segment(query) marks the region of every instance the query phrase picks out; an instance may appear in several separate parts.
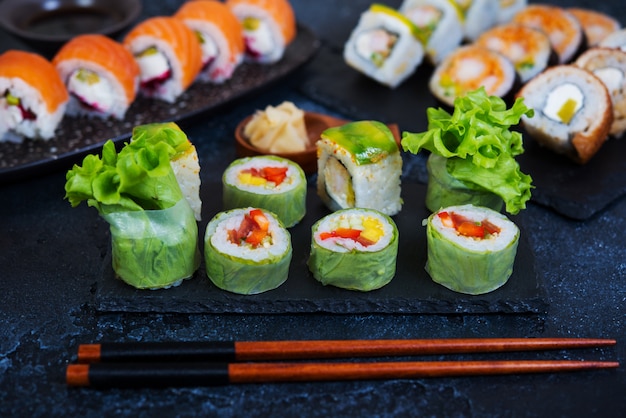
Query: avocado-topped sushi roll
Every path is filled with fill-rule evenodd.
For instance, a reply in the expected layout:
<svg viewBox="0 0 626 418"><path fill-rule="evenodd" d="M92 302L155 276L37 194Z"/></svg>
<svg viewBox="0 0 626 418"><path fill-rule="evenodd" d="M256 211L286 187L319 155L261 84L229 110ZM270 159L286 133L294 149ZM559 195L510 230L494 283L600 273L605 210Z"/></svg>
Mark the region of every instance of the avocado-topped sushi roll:
<svg viewBox="0 0 626 418"><path fill-rule="evenodd" d="M223 174L223 202L225 210L244 207L256 207L265 209L274 213L286 227L291 227L298 223L304 216L306 212L306 202L307 184L304 172L297 164L287 159L275 156L257 156L238 159L230 164Z"/></svg>
<svg viewBox="0 0 626 418"><path fill-rule="evenodd" d="M626 52L619 49L614 49L594 47L589 49L579 56L575 63L578 66L590 71L600 79L606 86L611 97L613 112L613 122L610 130L610 134L617 137L621 137L626 129Z"/></svg>
<svg viewBox="0 0 626 418"><path fill-rule="evenodd" d="M240 208L218 213L207 225L204 241L205 245L204 253L207 277L219 288L235 293L248 295L261 293L278 287L287 280L292 253L291 236L279 220L270 212L256 208Z"/></svg>
<svg viewBox="0 0 626 418"><path fill-rule="evenodd" d="M427 57L432 64L437 64L443 60L447 55L460 45L464 37L464 29L461 12L453 0L405 0L398 10L405 15L413 22L420 32L420 38L425 45L425 53Z"/></svg>
<svg viewBox="0 0 626 418"><path fill-rule="evenodd" d="M548 36L542 31L532 27L514 23L510 23L497 26L481 34L475 42L476 45L481 46L499 53L503 55L513 63L518 74L521 83L524 83L551 65L558 64L558 58L552 47Z"/></svg>
<svg viewBox="0 0 626 418"><path fill-rule="evenodd" d="M311 250L308 265L314 277L324 285L330 285L351 290L368 291L380 288L389 283L395 275L398 246L398 230L392 219L378 211L358 208L337 211L317 221L312 228Z"/></svg>
<svg viewBox="0 0 626 418"><path fill-rule="evenodd" d="M530 5L517 13L512 19L513 22L539 29L545 32L550 39L551 43L559 58L559 64L568 63L587 46L586 41L582 27L579 21L569 12L565 9L555 6L540 4L534 5Z"/></svg>
<svg viewBox="0 0 626 418"><path fill-rule="evenodd" d="M417 28L410 20L395 10L381 4L375 4L362 14L358 24L351 34L344 48L343 56L347 64L377 81L392 88L397 86L414 72L416 68L423 60L424 52Z"/></svg>
<svg viewBox="0 0 626 418"><path fill-rule="evenodd" d="M523 97L526 104L534 110L534 116L530 118L526 116L522 116L522 124L529 135L548 148L565 155L576 162L584 164L597 152L605 141L610 131L613 119L613 114L611 98L604 83L592 73L582 68L572 65L560 65L547 69L528 82L518 93L518 97Z"/></svg>
<svg viewBox="0 0 626 418"><path fill-rule="evenodd" d="M427 258L426 269L432 280L456 292L474 295L488 293L504 285L512 274L520 235L519 228L505 216L490 209L471 205L462 205L444 208L432 214L425 220L427 240Z"/></svg>
<svg viewBox="0 0 626 418"><path fill-rule="evenodd" d="M497 23L498 13L500 9L499 0L454 0L462 15L462 19L464 30L464 36L467 41L475 41L479 35L492 27Z"/></svg>
<svg viewBox="0 0 626 418"><path fill-rule="evenodd" d="M506 98L512 93L518 80L517 72L513 64L509 59L497 52L474 44L470 44L459 48L446 57L435 69L429 81L429 89L438 100L447 106L452 107L455 99L483 86L488 95Z"/></svg>
<svg viewBox="0 0 626 418"><path fill-rule="evenodd" d="M621 23L614 18L598 11L582 8L572 7L567 9L567 11L574 15L581 25L587 41L587 46L591 47L596 46L605 38L610 34L621 29Z"/></svg>
<svg viewBox="0 0 626 418"><path fill-rule="evenodd" d="M66 87L53 65L45 58L35 53L15 50L10 50L0 54L0 141L22 142L23 138L40 139L48 140L52 138L65 113L69 97Z"/></svg>
<svg viewBox="0 0 626 418"><path fill-rule="evenodd" d="M353 208L364 208L375 209L388 215L393 216L401 210L402 203L401 194L401 184L402 160L398 146L390 129L379 121L357 121L325 130L317 143L318 165L317 193L329 209L334 210Z"/></svg>
<svg viewBox="0 0 626 418"><path fill-rule="evenodd" d="M67 110L67 114L71 116L82 115L104 118L112 117L121 120L137 95L139 80L139 68L132 54L121 44L104 35L96 34L86 34L77 36L64 45L55 56L52 62L66 84L70 97Z"/></svg>
<svg viewBox="0 0 626 418"><path fill-rule="evenodd" d="M286 47L295 39L297 31L295 14L291 5L288 0L227 0L226 4L233 12L242 24L246 50L245 59L248 61L267 64L275 63L283 57Z"/></svg>

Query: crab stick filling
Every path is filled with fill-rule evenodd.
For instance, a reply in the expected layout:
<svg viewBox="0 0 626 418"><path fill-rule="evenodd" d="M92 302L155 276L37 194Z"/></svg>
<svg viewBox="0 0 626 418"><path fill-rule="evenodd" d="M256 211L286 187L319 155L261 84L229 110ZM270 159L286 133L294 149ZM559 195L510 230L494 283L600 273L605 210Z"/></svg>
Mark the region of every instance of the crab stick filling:
<svg viewBox="0 0 626 418"><path fill-rule="evenodd" d="M261 19L250 16L243 19L244 36L246 48L246 52L253 57L259 57L268 55L275 49L275 41L273 38L271 29L267 22Z"/></svg>
<svg viewBox="0 0 626 418"><path fill-rule="evenodd" d="M229 240L234 244L239 245L246 245L255 248L259 246L268 247L272 244L272 237L269 231L270 222L263 212L259 209L252 209L250 212L245 214L238 228L229 230L228 235Z"/></svg>
<svg viewBox="0 0 626 418"><path fill-rule="evenodd" d="M151 90L156 90L172 76L172 71L168 61L165 55L155 47L150 47L137 55L136 58L137 63L140 69L140 85L142 89Z"/></svg>
<svg viewBox="0 0 626 418"><path fill-rule="evenodd" d="M276 187L280 186L287 177L288 167L270 167L256 168L252 167L252 168L242 170L238 175L238 180L242 183L248 185L257 186Z"/></svg>
<svg viewBox="0 0 626 418"><path fill-rule="evenodd" d="M566 83L557 87L549 93L546 102L543 112L547 117L557 122L565 124L569 124L578 111L584 106L584 97L580 88L574 84L570 83Z"/></svg>
<svg viewBox="0 0 626 418"><path fill-rule="evenodd" d="M5 109L5 112L1 112L3 115L3 123L10 129L14 128L24 121L29 121L36 120L37 115L29 109L24 107L20 98L14 95L9 91L6 91L3 97L0 97L0 108Z"/></svg>
<svg viewBox="0 0 626 418"><path fill-rule="evenodd" d="M384 234L384 230L382 222L374 217L366 216L353 215L342 215L337 217L330 226L329 231L324 231L319 234L319 239L324 240L332 240L337 244L350 249L354 247L353 243L357 242L366 247L377 243Z"/></svg>
<svg viewBox="0 0 626 418"><path fill-rule="evenodd" d="M337 158L329 157L324 168L324 177L326 186L326 190L329 196L342 207L354 207L355 203L355 194L353 186L352 178L346 167Z"/></svg>
<svg viewBox="0 0 626 418"><path fill-rule="evenodd" d="M68 90L84 107L102 112L107 112L113 106L114 100L112 94L112 89L109 83L95 72L85 69L78 69L71 74L68 81Z"/></svg>
<svg viewBox="0 0 626 418"><path fill-rule="evenodd" d="M475 221L454 212L442 211L437 214L444 227L454 229L458 235L472 238L480 240L496 235L500 232L500 228L485 219L481 221Z"/></svg>
<svg viewBox="0 0 626 418"><path fill-rule="evenodd" d="M372 62L375 66L379 67L383 66L386 60L392 53L394 47L398 40L399 36L396 34L382 28L377 28L372 30L362 32L358 37L355 44L356 53L364 59Z"/></svg>

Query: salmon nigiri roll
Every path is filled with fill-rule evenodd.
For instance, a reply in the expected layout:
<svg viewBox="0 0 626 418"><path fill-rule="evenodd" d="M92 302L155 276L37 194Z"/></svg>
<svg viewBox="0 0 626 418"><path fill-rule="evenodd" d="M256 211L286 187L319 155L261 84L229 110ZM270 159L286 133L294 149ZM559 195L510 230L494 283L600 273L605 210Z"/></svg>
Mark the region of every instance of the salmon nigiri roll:
<svg viewBox="0 0 626 418"><path fill-rule="evenodd" d="M139 76L139 68L132 54L121 44L103 35L97 34L86 34L77 36L65 44L54 57L52 61L67 87L70 97L67 114L71 116L84 115L105 118L112 116L117 119L122 119L137 93Z"/></svg>
<svg viewBox="0 0 626 418"><path fill-rule="evenodd" d="M63 118L68 102L68 92L61 78L50 61L35 53L15 50L9 50L0 55L0 141L21 142L23 138L38 138L46 140L52 138L57 127Z"/></svg>
<svg viewBox="0 0 626 418"><path fill-rule="evenodd" d="M228 6L216 0L199 0L186 2L173 16L180 19L197 34L201 44L203 68L199 76L200 81L209 81L220 83L230 78L238 65L242 62L245 49L242 25Z"/></svg>
<svg viewBox="0 0 626 418"><path fill-rule="evenodd" d="M140 91L144 96L158 99L172 103L191 85L198 75L202 66L202 55L200 43L195 33L190 29L179 19L172 17L153 17L143 21L132 29L124 38L123 43L134 55L140 69Z"/></svg>
<svg viewBox="0 0 626 418"><path fill-rule="evenodd" d="M296 36L296 26L295 15L291 5L288 0L227 0L226 3L242 23L244 31L244 37L246 44L246 59L253 62L264 63L273 63L278 61L282 58L285 48Z"/></svg>

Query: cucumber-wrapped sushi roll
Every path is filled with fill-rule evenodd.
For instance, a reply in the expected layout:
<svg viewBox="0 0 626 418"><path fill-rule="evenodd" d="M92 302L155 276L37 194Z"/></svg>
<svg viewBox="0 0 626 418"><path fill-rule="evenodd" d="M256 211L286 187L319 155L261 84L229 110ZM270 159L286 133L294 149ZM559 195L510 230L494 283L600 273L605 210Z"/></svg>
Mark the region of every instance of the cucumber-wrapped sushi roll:
<svg viewBox="0 0 626 418"><path fill-rule="evenodd" d="M212 0L203 0L199 1L188 1L179 8L174 17L181 19L195 32L200 40L202 51L202 63L203 67L199 75L199 80L221 83L230 78L238 65L242 62L245 49L243 30L241 24L230 8L220 1Z"/></svg>
<svg viewBox="0 0 626 418"><path fill-rule="evenodd" d="M374 4L361 15L358 24L352 32L344 48L343 55L347 64L377 81L392 88L397 86L414 72L423 59L424 51L417 28L412 22L403 15L395 10L384 5Z"/></svg>
<svg viewBox="0 0 626 418"><path fill-rule="evenodd" d="M368 291L380 288L389 283L395 275L398 246L398 229L391 218L377 211L357 208L337 211L317 221L313 226L310 256L308 266L314 277L324 285L330 285L351 290Z"/></svg>
<svg viewBox="0 0 626 418"><path fill-rule="evenodd" d="M297 164L287 159L275 156L257 156L238 159L230 164L223 174L223 202L225 210L246 207L256 207L265 209L274 213L286 227L291 227L298 223L304 216L306 212L306 202L307 184L304 172Z"/></svg>
<svg viewBox="0 0 626 418"><path fill-rule="evenodd" d="M437 64L443 60L447 55L460 45L464 37L463 17L459 9L453 0L405 0L400 7L399 11L408 17L417 27L420 34L420 38L425 45L425 53L429 61L433 64Z"/></svg>
<svg viewBox="0 0 626 418"><path fill-rule="evenodd" d="M357 121L325 130L317 143L318 165L317 190L319 196L330 210L353 208L365 208L374 209L391 216L397 214L401 209L402 204L401 193L401 184L402 160L398 146L390 129L379 121Z"/></svg>
<svg viewBox="0 0 626 418"><path fill-rule="evenodd" d="M63 118L69 98L67 90L61 78L52 63L36 53L14 50L10 50L0 54L0 141L22 142L23 138L42 139L47 140L53 137L56 129Z"/></svg>
<svg viewBox="0 0 626 418"><path fill-rule="evenodd" d="M241 208L219 213L207 224L204 242L205 246L204 253L207 277L219 288L238 294L257 294L277 288L287 280L292 253L291 236L279 220L270 212L256 208Z"/></svg>
<svg viewBox="0 0 626 418"><path fill-rule="evenodd" d="M291 5L288 0L227 0L226 4L233 12L242 24L246 49L245 60L253 62L268 64L275 63L283 57L286 47L294 40L297 32L295 14Z"/></svg>
<svg viewBox="0 0 626 418"><path fill-rule="evenodd" d="M66 84L70 95L70 100L66 113L71 116L83 115L104 118L111 116L117 119L122 119L137 95L139 80L139 68L132 54L121 44L104 35L96 34L86 34L77 36L64 45L55 56L52 62Z"/></svg>
<svg viewBox="0 0 626 418"><path fill-rule="evenodd" d="M147 19L135 26L124 38L123 43L134 55L140 70L140 91L144 96L161 100L172 103L194 82L202 67L202 52L199 40L195 33L184 24L182 20L172 17L159 16Z"/></svg>
<svg viewBox="0 0 626 418"><path fill-rule="evenodd" d="M512 274L520 233L519 228L505 216L490 209L469 205L461 205L444 208L432 214L425 220L427 239L427 260L426 269L432 280L456 292L474 295L488 293L504 285Z"/></svg>

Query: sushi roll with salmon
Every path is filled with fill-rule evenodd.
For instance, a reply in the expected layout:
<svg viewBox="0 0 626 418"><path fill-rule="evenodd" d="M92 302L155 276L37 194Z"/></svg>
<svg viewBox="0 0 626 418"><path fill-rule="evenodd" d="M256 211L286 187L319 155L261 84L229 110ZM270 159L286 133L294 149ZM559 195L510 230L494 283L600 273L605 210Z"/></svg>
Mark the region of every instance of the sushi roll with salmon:
<svg viewBox="0 0 626 418"><path fill-rule="evenodd" d="M432 280L453 291L473 295L484 294L498 289L507 282L513 271L520 234L519 228L504 215L490 209L469 204L443 208L432 214L425 220L427 241L427 262L425 267Z"/></svg>
<svg viewBox="0 0 626 418"><path fill-rule="evenodd" d="M435 65L439 63L456 48L460 45L464 37L464 28L462 20L462 16L454 0L405 0L398 10L416 25L420 33L420 37L425 46L425 53L429 61Z"/></svg>
<svg viewBox="0 0 626 418"><path fill-rule="evenodd" d="M400 212L402 206L401 187L402 159L398 145L390 129L379 121L355 121L342 126L325 129L317 143L318 166L317 193L328 208L333 211L350 208L365 208L377 210L387 215L392 216Z"/></svg>
<svg viewBox="0 0 626 418"><path fill-rule="evenodd" d="M133 28L124 38L123 43L131 52L134 56L140 69L140 91L144 96L161 100L172 103L194 82L202 67L202 52L199 40L195 33L179 19L171 17L153 17L143 21Z"/></svg>
<svg viewBox="0 0 626 418"><path fill-rule="evenodd" d="M245 45L242 26L229 7L220 1L212 0L198 0L184 3L173 16L180 19L198 35L202 50L202 70L199 76L199 80L221 83L230 78L237 67L243 60Z"/></svg>
<svg viewBox="0 0 626 418"><path fill-rule="evenodd" d="M567 9L581 24L585 35L588 47L596 46L605 38L610 34L621 29L621 25L619 21L610 16L594 10L572 7Z"/></svg>
<svg viewBox="0 0 626 418"><path fill-rule="evenodd" d="M469 41L474 41L485 31L496 25L500 6L499 0L454 0L462 15L462 19L464 30L464 38Z"/></svg>
<svg viewBox="0 0 626 418"><path fill-rule="evenodd" d="M429 88L432 93L441 103L450 108L454 106L455 99L479 88L483 87L488 95L507 99L515 89L519 79L514 64L502 54L475 44L470 44L459 48L452 53L436 67L429 81Z"/></svg>
<svg viewBox="0 0 626 418"><path fill-rule="evenodd" d="M10 50L0 54L0 141L22 142L24 138L49 140L53 137L57 128L64 116L69 97L66 87L52 63L36 53L14 50Z"/></svg>
<svg viewBox="0 0 626 418"><path fill-rule="evenodd" d="M586 40L582 26L576 17L565 9L560 7L542 4L535 4L528 6L514 15L511 22L513 22L539 29L545 32L550 39L552 45L559 58L559 64L569 63L583 50L586 48Z"/></svg>
<svg viewBox="0 0 626 418"><path fill-rule="evenodd" d="M355 208L337 211L317 221L312 228L311 250L308 265L315 279L323 284L356 291L369 291L381 288L389 283L395 276L399 236L397 227L392 219L376 210Z"/></svg>
<svg viewBox="0 0 626 418"><path fill-rule="evenodd" d="M256 208L239 208L217 214L207 225L204 241L204 254L207 277L219 288L234 293L248 295L261 293L277 288L287 280L292 256L292 247L290 234L272 212Z"/></svg>
<svg viewBox="0 0 626 418"><path fill-rule="evenodd" d="M524 83L548 67L558 63L558 58L551 45L549 38L543 31L531 27L513 23L499 25L481 34L475 42L475 45L481 46L499 53L507 58L513 63L518 74L521 83Z"/></svg>
<svg viewBox="0 0 626 418"><path fill-rule="evenodd" d="M589 49L579 56L574 64L591 72L601 80L606 86L611 97L613 112L613 122L610 130L610 134L616 137L621 137L626 130L626 52L619 49L612 49L606 48L594 47Z"/></svg>
<svg viewBox="0 0 626 418"><path fill-rule="evenodd" d="M521 122L527 133L541 144L558 153L565 155L577 163L584 164L592 158L606 140L612 126L613 114L611 97L604 83L591 72L573 65L560 65L549 68L535 77L520 89L518 96L523 98L526 105L534 111L534 117L522 116Z"/></svg>
<svg viewBox="0 0 626 418"><path fill-rule="evenodd" d="M288 0L227 0L226 4L237 17L242 24L246 50L245 57L247 61L265 64L275 63L283 57L286 47L294 40L297 32L295 14L291 5Z"/></svg>
<svg viewBox="0 0 626 418"><path fill-rule="evenodd" d="M67 112L68 116L76 116L83 115L104 118L112 117L119 120L123 118L128 108L133 102L137 94L139 79L139 68L132 54L121 44L103 35L97 34L86 34L77 36L65 44L54 57L52 61L67 87L70 97Z"/></svg>
<svg viewBox="0 0 626 418"><path fill-rule="evenodd" d="M365 74L382 84L395 88L413 73L423 60L424 51L416 26L402 14L391 8L379 4L375 4L362 14L357 25L351 34L344 48L343 54L345 62L353 68Z"/></svg>
<svg viewBox="0 0 626 418"><path fill-rule="evenodd" d="M285 158L274 156L256 156L238 159L229 165L223 175L223 202L225 210L244 207L256 207L265 209L274 213L287 228L294 226L304 217L306 210L307 181L303 170L295 163Z"/></svg>

